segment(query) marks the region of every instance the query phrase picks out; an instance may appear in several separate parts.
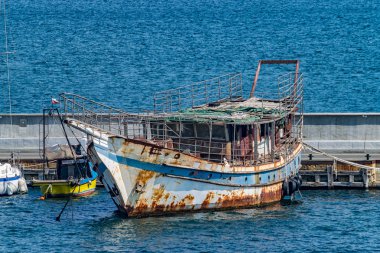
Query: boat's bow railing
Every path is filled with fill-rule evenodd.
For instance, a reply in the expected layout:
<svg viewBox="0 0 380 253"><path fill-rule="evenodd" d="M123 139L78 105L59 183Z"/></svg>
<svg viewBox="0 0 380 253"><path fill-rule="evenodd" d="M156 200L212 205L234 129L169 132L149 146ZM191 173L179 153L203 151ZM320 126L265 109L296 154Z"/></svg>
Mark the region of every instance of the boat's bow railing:
<svg viewBox="0 0 380 253"><path fill-rule="evenodd" d="M96 127L102 130L112 134L119 135L123 135L125 130L124 126L126 122L133 120L137 121L135 122L141 121L141 116L138 114L131 114L124 111L95 101L76 94L68 93L61 93L60 96L60 101L61 109L65 118L73 119Z"/></svg>
<svg viewBox="0 0 380 253"><path fill-rule="evenodd" d="M154 98L154 113L168 113L180 111L184 109L192 108L214 102L224 100L231 100L243 97L242 73L234 73L232 74L227 74L222 76L199 82L195 82L188 85L181 86L174 89L171 89L155 93Z"/></svg>

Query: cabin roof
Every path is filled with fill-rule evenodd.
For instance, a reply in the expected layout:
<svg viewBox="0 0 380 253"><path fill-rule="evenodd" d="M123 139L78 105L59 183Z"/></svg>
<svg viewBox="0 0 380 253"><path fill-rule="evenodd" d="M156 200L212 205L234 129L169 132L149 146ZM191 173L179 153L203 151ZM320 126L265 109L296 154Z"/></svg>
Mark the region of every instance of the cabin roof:
<svg viewBox="0 0 380 253"><path fill-rule="evenodd" d="M282 118L290 112L290 108L283 99L283 101L264 100L255 97L245 100L241 99L232 101L220 101L197 107L187 109L176 112L165 114L159 114L168 121L183 121L206 122L214 121L215 122L246 124L268 121L272 121L277 119Z"/></svg>

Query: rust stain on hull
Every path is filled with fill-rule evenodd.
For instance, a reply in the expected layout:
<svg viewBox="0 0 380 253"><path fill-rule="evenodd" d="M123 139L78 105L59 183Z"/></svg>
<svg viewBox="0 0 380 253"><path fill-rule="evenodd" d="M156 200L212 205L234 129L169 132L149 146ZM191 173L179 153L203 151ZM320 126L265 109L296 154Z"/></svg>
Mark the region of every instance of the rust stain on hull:
<svg viewBox="0 0 380 253"><path fill-rule="evenodd" d="M150 204L147 199L143 198L138 201L135 208L128 207L127 213L129 217L133 217L156 216L177 213L177 212L190 211L221 210L239 208L245 208L261 206L280 201L282 196L282 183L278 183L270 186L264 186L260 193L256 194L248 194L242 189L231 192L231 194L218 194L214 192L208 192L205 198L201 204L194 204L195 197L191 194L188 194L178 201L175 200L175 196L171 196L162 186L153 190L153 196ZM169 203L167 200L169 199L173 200Z"/></svg>
<svg viewBox="0 0 380 253"><path fill-rule="evenodd" d="M187 208L187 207L191 207L192 210L194 208L193 204L194 196L190 195L192 194L187 194L181 201L179 201L177 205L170 206L170 207L175 209L176 210L183 210Z"/></svg>
<svg viewBox="0 0 380 253"><path fill-rule="evenodd" d="M282 196L282 181L275 182L272 181L279 179L282 172L280 169L271 175L255 173L254 178L256 179L257 187L247 186L212 185L211 179L209 183L204 181L187 183L182 184L182 178L178 179L174 179L159 171L154 171L146 170L142 167L135 167L126 165L126 172L131 176L118 180L127 185L130 184L136 188L130 187L131 191L126 193L128 200L120 203L128 203L128 206L118 205L119 209L130 217L153 216L189 211L218 210L238 208L246 208L264 205L280 201ZM202 171L213 171L215 166L209 162L170 150L124 141L122 147L117 149L122 156L142 162L153 164L178 164L178 170L190 167L194 170L194 174ZM249 167L243 169L256 171L264 167ZM271 185L265 185L267 182L274 182ZM273 165L267 164L264 166L272 166L273 171ZM223 171L225 168L217 169ZM122 181L127 179L132 181Z"/></svg>
<svg viewBox="0 0 380 253"><path fill-rule="evenodd" d="M152 171L141 170L138 174L137 178L136 179L137 184L141 187L145 186L148 180L149 180L154 177L156 173Z"/></svg>
<svg viewBox="0 0 380 253"><path fill-rule="evenodd" d="M206 197L202 203L201 205L201 209L206 209L210 204L211 202L212 204L212 199L214 198L215 194L213 192L209 192L206 196Z"/></svg>
<svg viewBox="0 0 380 253"><path fill-rule="evenodd" d="M272 203L275 201L277 201L281 200L282 196L282 182L272 186L266 187L263 188L262 191L260 198L260 200L261 204L265 204Z"/></svg>

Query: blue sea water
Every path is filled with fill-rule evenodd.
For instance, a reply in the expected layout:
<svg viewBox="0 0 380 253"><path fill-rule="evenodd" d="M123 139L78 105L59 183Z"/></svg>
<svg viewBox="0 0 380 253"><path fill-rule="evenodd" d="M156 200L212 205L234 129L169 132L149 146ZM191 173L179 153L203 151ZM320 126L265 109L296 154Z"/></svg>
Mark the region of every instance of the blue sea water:
<svg viewBox="0 0 380 253"><path fill-rule="evenodd" d="M380 1L363 0L319 1L314 0L220 1L180 1L78 0L74 1L44 0L16 0L7 2L7 23L9 31L10 71L13 112L39 112L50 103L50 97L63 92L74 92L119 108L149 108L151 95L156 91L233 72L243 72L251 78L244 82L247 92L259 59L282 59L293 58L301 60L301 69L305 76L305 112L380 112L378 99L380 92ZM192 251L211 252L331 252L374 251L380 248L378 237L380 224L377 218L380 200L380 191L305 191L303 204L288 206L275 205L264 208L218 212L197 213L166 217L125 220L116 214L114 205L103 189L93 196L75 201L69 206L60 223L53 221L64 204L63 200L38 201L39 191L31 188L29 195L0 198L0 252L104 252L108 251L135 252L188 252ZM8 112L5 59L2 53L0 68L1 89L0 98L0 112Z"/></svg>
<svg viewBox="0 0 380 253"><path fill-rule="evenodd" d="M372 252L379 249L380 243L378 237L380 223L377 214L380 207L380 191L364 191L360 190L340 191L304 191L302 204L286 206L276 204L263 208L245 209L229 211L195 213L166 217L156 217L137 219L124 219L115 214L115 207L104 189L99 189L96 195L75 201L69 204L59 223L54 220L64 204L65 200L37 200L40 195L39 189L31 189L27 195L0 198L0 252L153 252L351 252Z"/></svg>
<svg viewBox="0 0 380 253"><path fill-rule="evenodd" d="M250 87L258 59L300 59L301 69L305 76L305 112L380 112L380 105L377 101L380 90L380 4L378 0L335 0L331 1L303 0L290 1L282 0L253 1L231 0L197 0L189 1L171 0L167 1L91 0L62 1L58 0L16 0L7 2L10 50L15 52L10 58L13 110L17 112L39 112L49 104L51 96L55 97L62 92L74 92L120 108L149 108L152 104L151 95L156 91L233 72L245 72L249 78L244 82L246 92ZM2 84L4 98L0 112L7 112L6 89Z"/></svg>

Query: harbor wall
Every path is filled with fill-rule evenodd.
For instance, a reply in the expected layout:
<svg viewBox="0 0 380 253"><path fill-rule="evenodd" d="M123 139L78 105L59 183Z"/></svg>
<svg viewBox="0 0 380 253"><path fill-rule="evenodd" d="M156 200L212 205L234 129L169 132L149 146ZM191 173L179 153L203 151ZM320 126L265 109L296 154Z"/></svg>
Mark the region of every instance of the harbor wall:
<svg viewBox="0 0 380 253"><path fill-rule="evenodd" d="M369 161L380 160L380 113L308 113L304 115L304 124L303 137L305 142L319 149L348 160L357 161ZM42 114L18 114L12 115L12 123L9 115L4 114L0 114L0 160L8 159L13 149L21 160L41 159L43 128L43 118ZM58 117L54 117L49 119L47 131L48 135L47 142L48 146L67 143L63 130ZM329 159L304 149L302 160L307 161L320 161ZM69 139L74 145L78 142L70 129L66 128ZM75 135L81 142L85 140L86 136L81 132L74 130Z"/></svg>
<svg viewBox="0 0 380 253"><path fill-rule="evenodd" d="M303 134L304 142L327 153L334 155L347 160L356 161L371 161L380 160L380 113L309 113L304 115L304 127ZM303 153L303 161L310 160L319 161L328 159L324 156L315 154L305 149Z"/></svg>
<svg viewBox="0 0 380 253"><path fill-rule="evenodd" d="M15 114L11 116L4 114L0 114L0 160L8 160L11 156L12 151L15 153L16 157L22 160L38 160L42 158L42 151L43 143L42 139L43 135L43 114ZM47 142L47 146L51 146L55 144L66 144L67 141L58 117L51 117L48 122L50 126L45 129L48 135ZM77 137L81 142L86 138L84 134L78 131L74 131L77 138L76 139L70 129L66 128L69 139L72 144L78 144Z"/></svg>
<svg viewBox="0 0 380 253"><path fill-rule="evenodd" d="M304 125L303 134L304 142L330 154L350 161L354 161L372 167L379 167L380 155L380 114L372 113L310 113L304 115ZM0 114L0 161L10 160L12 150L25 165L24 174L28 182L33 178L43 179L43 172L47 178L54 176L55 170L43 170L41 166L43 140L43 114L18 114L10 116ZM333 159L313 152L305 148L302 155L302 168L300 172L303 177L303 188L318 188L355 187L359 188L380 187L380 169L369 170L338 163L334 163ZM47 146L52 146L58 144L68 144L58 117L49 117L46 129L47 137ZM77 144L78 140L85 145L86 135L76 130L66 127L66 132L71 144Z"/></svg>
<svg viewBox="0 0 380 253"><path fill-rule="evenodd" d="M380 114L376 113L314 113L304 115L304 130L303 132L304 142L312 146L333 156L365 166L360 166L350 163L344 163L340 162L335 158L313 152L305 147L302 157L302 166L300 173L303 179L302 189L325 188L329 189L344 188L380 188L380 169L378 169L380 164Z"/></svg>

